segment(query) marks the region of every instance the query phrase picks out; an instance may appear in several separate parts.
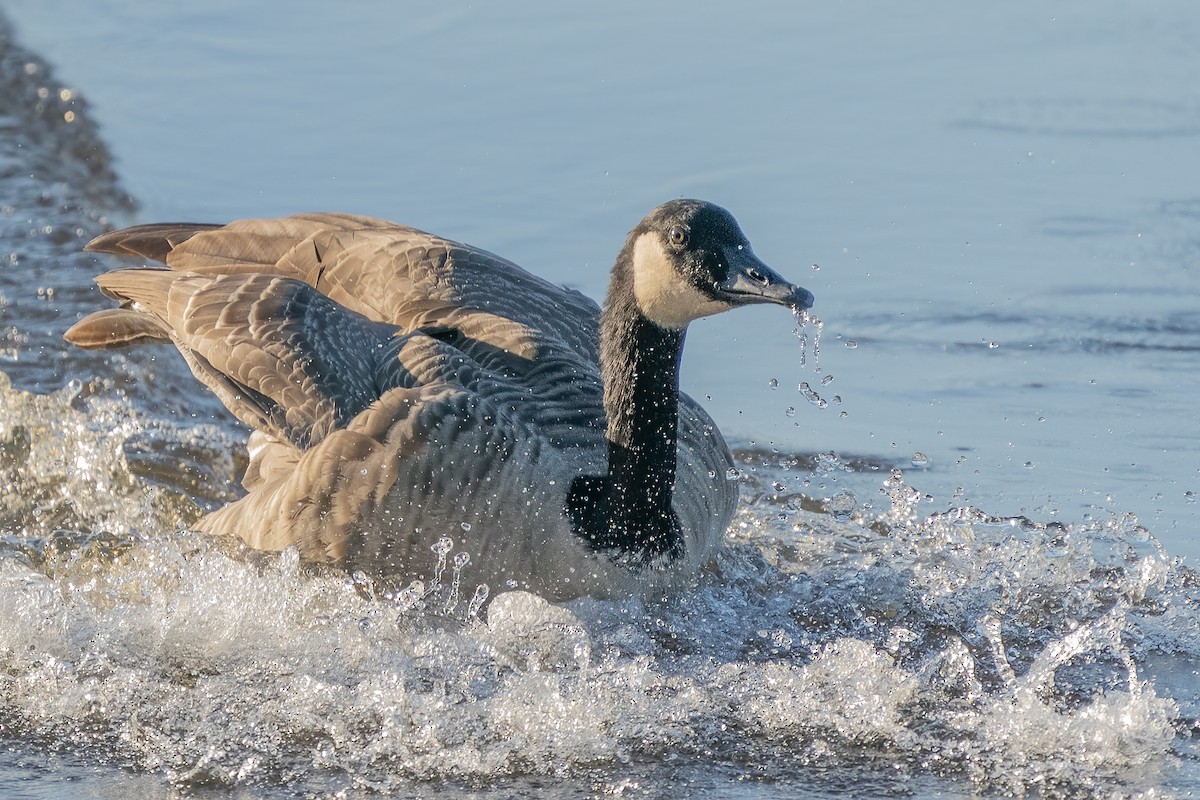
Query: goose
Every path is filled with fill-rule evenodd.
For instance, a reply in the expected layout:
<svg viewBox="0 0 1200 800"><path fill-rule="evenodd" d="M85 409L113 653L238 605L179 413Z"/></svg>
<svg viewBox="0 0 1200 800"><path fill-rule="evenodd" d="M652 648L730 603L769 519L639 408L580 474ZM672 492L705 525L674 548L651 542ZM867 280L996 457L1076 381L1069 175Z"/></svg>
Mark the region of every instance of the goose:
<svg viewBox="0 0 1200 800"><path fill-rule="evenodd" d="M727 478L733 458L714 421L678 385L686 327L695 319L748 304L773 303L801 310L812 307L812 293L785 280L756 257L732 214L713 203L683 199L660 204L632 229L616 259L603 309L579 292L550 283L489 252L391 222L341 213L318 213L229 223L141 225L103 234L86 245L88 251L139 257L167 266L113 270L96 278L103 293L121 304L86 316L65 332L66 341L83 348L112 348L147 343L173 343L196 376L250 431L243 497L204 516L196 526L207 534L237 537L251 548L273 552L295 547L305 562L334 565L396 582L431 579L439 548L456 547L463 581L533 591L550 600L671 593L695 581L720 546L737 505L738 483Z"/></svg>

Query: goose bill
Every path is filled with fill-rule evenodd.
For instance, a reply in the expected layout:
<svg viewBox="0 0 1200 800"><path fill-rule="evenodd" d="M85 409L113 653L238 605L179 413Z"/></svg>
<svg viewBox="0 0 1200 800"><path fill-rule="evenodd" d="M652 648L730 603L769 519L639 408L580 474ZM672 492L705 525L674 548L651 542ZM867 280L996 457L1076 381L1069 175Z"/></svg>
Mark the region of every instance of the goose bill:
<svg viewBox="0 0 1200 800"><path fill-rule="evenodd" d="M760 303L774 303L801 309L811 308L814 301L813 294L806 289L789 282L762 262L747 247L726 252L728 269L725 281L717 284L716 291L721 298L736 305Z"/></svg>

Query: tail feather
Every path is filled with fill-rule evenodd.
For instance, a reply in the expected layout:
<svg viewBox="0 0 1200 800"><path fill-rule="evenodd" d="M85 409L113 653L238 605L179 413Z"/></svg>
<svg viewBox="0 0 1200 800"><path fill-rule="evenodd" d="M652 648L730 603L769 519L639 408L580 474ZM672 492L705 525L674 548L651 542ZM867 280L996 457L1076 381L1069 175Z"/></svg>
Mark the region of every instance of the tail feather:
<svg viewBox="0 0 1200 800"><path fill-rule="evenodd" d="M129 269L114 271L100 275L95 280L105 295L129 305L140 306L137 311L151 314L165 325L168 319L170 293L173 286L181 280L181 276L165 269Z"/></svg>
<svg viewBox="0 0 1200 800"><path fill-rule="evenodd" d="M64 337L69 343L84 349L99 349L118 348L138 344L171 342L170 330L159 320L128 308L116 308L103 310L89 314L66 331Z"/></svg>
<svg viewBox="0 0 1200 800"><path fill-rule="evenodd" d="M99 252L130 256L139 256L161 263L166 263L168 255L173 249L197 234L223 227L219 225L198 223L163 223L136 226L103 234L90 241L84 249L90 252Z"/></svg>

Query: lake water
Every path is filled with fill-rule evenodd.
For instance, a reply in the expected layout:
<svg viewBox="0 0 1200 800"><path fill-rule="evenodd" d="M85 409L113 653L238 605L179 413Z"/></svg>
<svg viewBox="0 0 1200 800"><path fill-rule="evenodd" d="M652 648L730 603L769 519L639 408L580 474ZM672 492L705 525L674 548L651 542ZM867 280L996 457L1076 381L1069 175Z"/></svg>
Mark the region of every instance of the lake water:
<svg viewBox="0 0 1200 800"><path fill-rule="evenodd" d="M161 796L169 786L217 797L398 793L453 797L973 795L990 792L1178 796L1200 794L1195 737L1200 703L1200 619L1193 566L1200 555L1200 419L1200 187L1200 11L1191 2L1004 4L985 9L954 4L762 3L739 9L693 4L495 7L454 4L259 5L9 0L0 36L0 468L4 484L0 554L0 796ZM225 553L183 531L200 510L234 493L243 435L169 350L75 353L59 337L78 315L103 304L90 279L107 267L78 248L110 224L344 210L390 218L481 246L599 299L623 235L654 204L685 195L728 206L766 262L814 292L823 326L818 363L810 339L806 364L786 311L758 307L699 322L690 328L682 379L738 446L744 502L720 562L692 593L667 605L582 601L559 607L514 594L485 623L456 609L404 608L332 574L309 574L292 561Z"/></svg>

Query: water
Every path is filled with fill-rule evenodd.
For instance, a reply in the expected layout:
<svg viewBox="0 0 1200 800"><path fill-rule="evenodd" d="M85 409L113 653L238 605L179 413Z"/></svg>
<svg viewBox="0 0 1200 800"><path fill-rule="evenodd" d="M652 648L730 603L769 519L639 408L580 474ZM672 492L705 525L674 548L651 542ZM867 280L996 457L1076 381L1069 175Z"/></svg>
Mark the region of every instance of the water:
<svg viewBox="0 0 1200 800"><path fill-rule="evenodd" d="M923 2L888 11L857 4L758 5L737 15L686 5L494 10L461 5L290 6L287 15L219 1L191 11L141 2L74 3L9 2L25 51L0 30L0 463L4 496L0 542L0 795L160 797L169 787L221 797L398 793L437 796L973 796L978 793L1192 796L1200 792L1194 743L1200 697L1196 562L1199 522L1197 258L1200 16L1189 4L965 7ZM710 198L731 208L768 264L814 291L824 327L818 364L812 324L806 364L785 316L761 308L702 321L690 330L683 380L737 443L743 502L724 555L693 592L664 606L583 600L560 607L494 587L486 614L473 601L472 565L445 551L447 593L386 595L351 575L309 572L292 559L226 551L185 531L203 510L228 499L244 462L240 432L167 349L88 354L63 347L60 332L101 301L89 284L100 265L78 247L109 224L182 218L216 220L326 208L382 215L476 243L599 298L616 244L649 207L679 194Z"/></svg>

